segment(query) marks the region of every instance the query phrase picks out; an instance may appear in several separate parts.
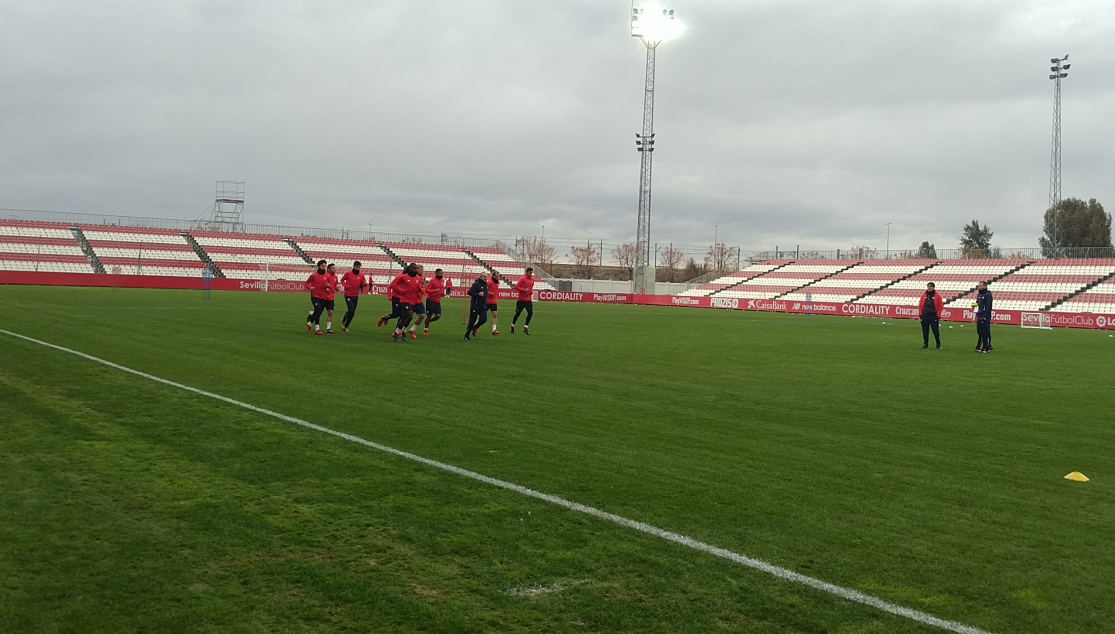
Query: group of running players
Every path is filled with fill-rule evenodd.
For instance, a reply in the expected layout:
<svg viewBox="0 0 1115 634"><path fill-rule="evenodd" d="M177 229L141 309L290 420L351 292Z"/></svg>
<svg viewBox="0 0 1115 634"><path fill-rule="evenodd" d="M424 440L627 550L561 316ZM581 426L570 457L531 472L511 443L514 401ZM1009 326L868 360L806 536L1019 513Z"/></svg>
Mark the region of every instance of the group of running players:
<svg viewBox="0 0 1115 634"><path fill-rule="evenodd" d="M424 266L412 262L388 286L388 294L393 310L379 319L378 326L382 327L393 319L397 320L392 336L396 342L405 342L408 332L412 338L417 339L417 327L424 324L423 334L429 336L430 324L442 318L442 299L451 295L452 281L444 277L442 268L435 269L435 277L428 280L424 277ZM351 270L338 279L334 264L326 264L326 260L318 260L316 271L309 276L305 286L310 292L313 309L307 316L307 333L331 334L336 291L342 291L346 302L347 310L341 321L342 330L348 332L356 311L360 295L372 290L361 270L361 262L355 261ZM486 322L488 313L492 313L492 335L498 335L498 294L500 279L499 273L493 271L487 279L481 274L468 291L470 298L470 315L465 340L477 335L480 327ZM533 314L532 294L535 281L532 268L528 268L513 288L517 295L516 310L510 327L513 335L517 320L524 311L528 314L523 329L524 334L530 335L529 327ZM327 313L327 324L324 333L320 327L320 320L323 313Z"/></svg>

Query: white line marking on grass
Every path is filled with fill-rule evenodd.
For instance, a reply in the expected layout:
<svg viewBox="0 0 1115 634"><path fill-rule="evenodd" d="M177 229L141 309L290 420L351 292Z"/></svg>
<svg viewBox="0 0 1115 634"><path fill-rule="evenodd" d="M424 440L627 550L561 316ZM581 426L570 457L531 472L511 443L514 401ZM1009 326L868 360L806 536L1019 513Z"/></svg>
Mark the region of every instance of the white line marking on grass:
<svg viewBox="0 0 1115 634"><path fill-rule="evenodd" d="M217 400L416 462L582 513L728 560L771 575L779 579L805 585L815 589L921 623L961 634L990 634L983 630L900 606L846 587L839 586L673 532L495 478L384 445L220 395L165 379L120 365L88 354L1 329L0 333L83 358L90 361L166 385Z"/></svg>

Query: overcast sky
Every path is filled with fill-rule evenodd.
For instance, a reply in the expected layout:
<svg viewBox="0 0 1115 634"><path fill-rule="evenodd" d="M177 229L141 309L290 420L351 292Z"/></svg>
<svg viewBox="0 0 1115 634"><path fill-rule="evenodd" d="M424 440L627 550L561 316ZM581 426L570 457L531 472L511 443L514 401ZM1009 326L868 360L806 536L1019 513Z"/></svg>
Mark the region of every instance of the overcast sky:
<svg viewBox="0 0 1115 634"><path fill-rule="evenodd" d="M639 161L633 139L641 124L645 48L629 35L630 0L352 1L0 1L0 207L195 219L211 204L217 179L247 181L247 222L493 236L536 235L574 239L628 240L635 234ZM709 245L714 235L745 250L796 246L820 249L883 244L891 221L891 248L915 248L923 240L954 248L963 223L976 218L991 225L999 247L1035 247L1047 198L1053 94L1048 59L1070 52L1071 73L1064 85L1064 194L1115 205L1115 5L1109 1L748 1L681 0L668 4L688 28L658 51L653 241Z"/></svg>

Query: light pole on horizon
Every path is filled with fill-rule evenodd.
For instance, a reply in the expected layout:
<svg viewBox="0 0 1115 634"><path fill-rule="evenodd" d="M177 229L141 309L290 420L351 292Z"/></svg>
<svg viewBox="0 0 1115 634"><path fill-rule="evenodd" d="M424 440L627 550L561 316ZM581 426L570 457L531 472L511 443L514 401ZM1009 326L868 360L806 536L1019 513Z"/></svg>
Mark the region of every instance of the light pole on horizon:
<svg viewBox="0 0 1115 634"><path fill-rule="evenodd" d="M674 17L674 11L661 8L656 2L647 2L641 6L632 8L631 21L631 36L639 38L647 50L642 134L636 134L636 146L641 155L641 161L635 266L633 278L633 292L640 293L653 292L655 277L651 269L650 234L652 158L654 144L653 117L656 49L663 42L678 36L684 28Z"/></svg>
<svg viewBox="0 0 1115 634"><path fill-rule="evenodd" d="M886 252L885 259L890 259L889 250L889 243L891 222L887 222L889 223L885 223L887 228Z"/></svg>
<svg viewBox="0 0 1115 634"><path fill-rule="evenodd" d="M1061 203L1061 80L1067 77L1070 64L1065 63L1069 57L1067 53L1063 58L1052 58L1049 79L1054 81L1054 116L1053 125L1048 207L1053 208ZM1059 214L1054 217L1054 235L1055 248L1060 249L1062 240L1060 219L1061 215Z"/></svg>

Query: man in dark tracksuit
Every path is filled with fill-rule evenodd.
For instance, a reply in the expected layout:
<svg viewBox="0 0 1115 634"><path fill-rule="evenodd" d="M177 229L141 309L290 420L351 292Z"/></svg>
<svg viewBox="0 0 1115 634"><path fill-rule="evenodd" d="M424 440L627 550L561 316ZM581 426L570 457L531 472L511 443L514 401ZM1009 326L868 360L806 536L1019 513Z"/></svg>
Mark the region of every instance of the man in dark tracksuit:
<svg viewBox="0 0 1115 634"><path fill-rule="evenodd" d="M987 288L986 282L979 282L976 300L976 323L979 340L973 352L988 353L992 350L991 341L991 327L993 312L993 299L992 294Z"/></svg>
<svg viewBox="0 0 1115 634"><path fill-rule="evenodd" d="M464 339L469 340L487 320L487 307L488 285L482 276L477 278L469 289L468 294L471 298L471 303L469 320Z"/></svg>
<svg viewBox="0 0 1115 634"><path fill-rule="evenodd" d="M920 301L919 306L923 337L923 349L927 349L929 345L929 335L931 328L936 342L936 349L941 350L941 343L939 327L939 319L943 306L943 298L935 292L935 286L934 282L928 282L926 291Z"/></svg>

